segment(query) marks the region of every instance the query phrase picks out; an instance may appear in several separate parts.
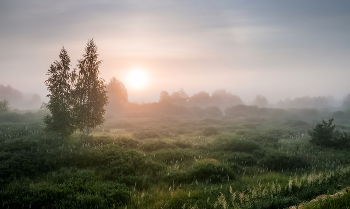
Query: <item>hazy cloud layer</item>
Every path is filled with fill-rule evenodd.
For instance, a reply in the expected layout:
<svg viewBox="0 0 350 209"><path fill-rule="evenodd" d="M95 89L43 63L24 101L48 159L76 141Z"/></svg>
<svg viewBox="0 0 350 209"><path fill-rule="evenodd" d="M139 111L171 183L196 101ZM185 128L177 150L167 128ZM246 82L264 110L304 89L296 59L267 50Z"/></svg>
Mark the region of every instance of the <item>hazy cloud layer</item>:
<svg viewBox="0 0 350 209"><path fill-rule="evenodd" d="M104 61L101 67L101 76L107 81L114 76L124 82L127 71L134 67L144 68L148 71L151 84L143 90L128 89L130 101L157 101L162 90L172 92L182 88L190 95L202 91L212 92L217 89L224 88L245 100L251 101L259 94L266 96L270 101L307 95L314 96L324 96L333 95L338 99L349 93L350 85L348 81L350 61L350 43L348 39L350 32L350 2L344 1L248 1L160 1L21 1L0 1L0 44L3 48L0 52L0 84L9 85L23 92L38 92L42 98L47 94L44 82L47 78L46 72L52 62L57 59L62 45L67 49L74 66L83 53L88 38L94 38L99 48L100 58Z"/></svg>

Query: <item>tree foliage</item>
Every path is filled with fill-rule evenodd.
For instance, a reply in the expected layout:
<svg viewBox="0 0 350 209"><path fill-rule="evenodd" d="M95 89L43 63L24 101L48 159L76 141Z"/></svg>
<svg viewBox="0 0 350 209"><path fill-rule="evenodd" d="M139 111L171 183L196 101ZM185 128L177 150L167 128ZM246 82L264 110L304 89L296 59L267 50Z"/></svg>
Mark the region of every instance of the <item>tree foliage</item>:
<svg viewBox="0 0 350 209"><path fill-rule="evenodd" d="M70 69L70 58L66 50L63 48L59 54L60 61L55 61L50 67L47 74L49 77L45 82L50 93L47 95L50 100L46 106L51 114L44 117L44 120L47 126L46 130L50 132L56 132L62 136L66 136L72 134L77 129L83 130L86 129L89 135L89 129L101 124L102 124L104 120L103 116L105 111L104 107L107 103L107 99L104 80L98 77L99 73L99 67L102 61L98 61L97 47L92 39L88 41L88 42L82 59L78 60L78 66L79 72Z"/></svg>
<svg viewBox="0 0 350 209"><path fill-rule="evenodd" d="M9 110L9 101L5 99L2 101L0 101L0 113L8 112Z"/></svg>
<svg viewBox="0 0 350 209"><path fill-rule="evenodd" d="M321 123L317 123L313 129L308 132L311 138L310 141L311 143L316 145L329 147L338 148L343 148L349 146L349 138L346 133L340 131L335 128L337 127L333 124L334 118L329 118L328 122L324 120L323 119Z"/></svg>
<svg viewBox="0 0 350 209"><path fill-rule="evenodd" d="M267 99L266 98L266 97L259 95L257 95L255 99L252 101L252 105L254 105L260 107L267 107L268 105L269 104Z"/></svg>
<svg viewBox="0 0 350 209"><path fill-rule="evenodd" d="M74 81L75 70L71 71L70 66L70 58L66 50L63 47L59 55L60 61L55 61L50 67L47 73L49 77L45 82L46 86L50 93L46 96L50 99L46 106L51 114L44 117L44 121L46 124L46 130L52 132L56 132L62 136L66 136L71 134L74 132L75 128L74 120L72 112L72 107L73 103L72 92Z"/></svg>
<svg viewBox="0 0 350 209"><path fill-rule="evenodd" d="M98 61L97 47L92 39L89 40L85 49L85 53L82 59L78 60L78 66L79 72L77 76L77 79L73 93L75 100L74 109L73 111L75 115L77 127L81 130L86 129L88 136L89 134L89 130L104 122L103 116L105 112L104 106L107 104L108 100L106 93L104 81L103 79L98 77L99 75L99 67L102 61Z"/></svg>
<svg viewBox="0 0 350 209"><path fill-rule="evenodd" d="M117 79L114 76L110 81L106 88L108 100L108 104L107 108L112 111L120 111L126 106L129 101L128 100L128 95L127 90L122 82Z"/></svg>

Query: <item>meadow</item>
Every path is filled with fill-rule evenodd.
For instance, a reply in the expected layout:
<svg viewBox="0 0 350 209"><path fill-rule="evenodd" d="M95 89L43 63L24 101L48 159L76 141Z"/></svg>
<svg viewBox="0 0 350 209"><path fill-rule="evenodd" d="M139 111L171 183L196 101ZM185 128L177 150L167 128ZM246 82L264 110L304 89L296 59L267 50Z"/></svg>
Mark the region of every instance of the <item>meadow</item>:
<svg viewBox="0 0 350 209"><path fill-rule="evenodd" d="M170 116L119 116L107 115L105 124L95 129L88 138L82 133L74 133L71 137L63 138L44 132L42 118L46 114L45 110L25 113L1 113L0 118L0 208L115 208L156 209L245 208L285 208L309 201L320 195L333 194L350 186L350 153L348 148L329 148L311 144L308 132L315 124L323 119L334 117L338 129L348 133L350 126L350 113L328 110L319 111L302 109L293 109L280 114L243 114L220 117L201 117L190 115ZM347 202L349 195L344 195L339 201ZM328 198L329 205L335 201ZM308 208L323 208L319 205Z"/></svg>

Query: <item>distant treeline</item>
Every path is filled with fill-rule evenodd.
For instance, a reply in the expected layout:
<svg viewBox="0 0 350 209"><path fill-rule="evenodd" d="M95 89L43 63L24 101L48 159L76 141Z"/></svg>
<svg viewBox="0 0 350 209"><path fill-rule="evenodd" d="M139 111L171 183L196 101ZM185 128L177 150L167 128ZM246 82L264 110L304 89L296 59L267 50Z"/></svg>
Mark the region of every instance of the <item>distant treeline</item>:
<svg viewBox="0 0 350 209"><path fill-rule="evenodd" d="M9 101L9 104L12 109L24 109L28 110L33 109L39 109L42 103L41 97L37 94L25 94L14 88L10 86L5 86L0 84L0 100L5 100Z"/></svg>
<svg viewBox="0 0 350 209"><path fill-rule="evenodd" d="M350 109L350 96L346 97L343 103L343 107L333 108L335 102L332 97L310 97L308 96L282 100L276 104L270 104L264 96L258 95L253 101L248 104L244 103L240 97L229 92L224 89L216 90L211 95L204 91L199 92L189 97L183 89L170 94L166 91L162 91L158 102L138 104L129 102L127 90L122 82L113 77L107 86L107 95L109 99L109 103L107 106L107 114L112 115L121 115L127 117L154 117L170 115L173 116L207 117L216 118L226 116L230 117L253 116L269 116L274 117L292 115L299 115L307 117L313 117L322 116L322 113L330 109L334 112L336 117L347 117L347 109Z"/></svg>
<svg viewBox="0 0 350 209"><path fill-rule="evenodd" d="M261 95L257 95L253 101L246 103L238 96L233 94L229 92L224 89L216 90L210 95L208 92L202 91L193 95L194 96L188 96L182 88L178 91L170 94L166 91L161 91L159 102L167 102L184 106L198 106L202 107L215 106L219 107L222 109L242 104L248 105L252 105L260 107L271 107L287 109L294 108L314 108L319 109L337 106L338 105L334 98L330 96L325 97L325 96L312 97L308 96L301 97L297 97L293 99L288 98L284 100L280 100L277 104L270 104L266 97ZM350 106L350 95L344 101L345 106Z"/></svg>
<svg viewBox="0 0 350 209"><path fill-rule="evenodd" d="M331 96L325 96L311 97L309 96L297 97L293 99L288 98L280 101L274 104L270 103L266 97L262 95L257 95L253 101L245 102L238 96L224 89L215 90L211 95L208 92L202 91L189 96L182 88L178 91L171 93L163 90L160 94L159 101L155 103L140 104L131 104L128 99L128 93L123 83L115 78L112 78L106 87L109 103L106 108L108 112L121 113L126 111L126 107L130 110L139 107L142 109L148 109L152 106L156 105L161 106L168 106L170 112L181 112L180 109L190 109L197 113L202 111L207 112L202 114L220 115L219 111L213 109L218 108L223 116L226 109L237 105L256 106L260 108L300 109L306 108L309 109L322 109L338 107L343 110L350 109L350 94L341 101L337 101ZM38 94L25 94L10 86L5 86L0 84L0 100L4 99L8 100L12 109L39 109L42 103L42 100ZM135 112L139 112L142 110L138 110Z"/></svg>

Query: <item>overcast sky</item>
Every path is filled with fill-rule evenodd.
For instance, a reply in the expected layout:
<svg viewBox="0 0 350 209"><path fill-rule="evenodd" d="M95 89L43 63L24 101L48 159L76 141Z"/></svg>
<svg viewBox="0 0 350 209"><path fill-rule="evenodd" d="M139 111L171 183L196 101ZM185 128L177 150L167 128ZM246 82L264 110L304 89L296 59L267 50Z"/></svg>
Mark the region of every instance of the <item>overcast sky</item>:
<svg viewBox="0 0 350 209"><path fill-rule="evenodd" d="M43 0L0 0L0 84L9 85L25 93L38 93L43 99L47 93L44 82L47 78L46 73L51 63L58 59L59 52L63 46L67 49L73 68L82 56L88 39L93 38L98 47L99 58L103 61L100 69L101 77L108 82L113 76L125 83L128 90L130 101L143 102L156 102L162 89L171 93L182 88L190 95L203 90L211 93L215 90L224 88L248 102L260 93L272 102L289 97L294 98L298 96L326 96L331 95L339 99L350 93L350 1L297 0L285 1L184 0L149 0L114 1L100 0L63 1ZM136 90L129 88L126 82L127 72L135 68L144 69L150 78L148 84L144 89Z"/></svg>

